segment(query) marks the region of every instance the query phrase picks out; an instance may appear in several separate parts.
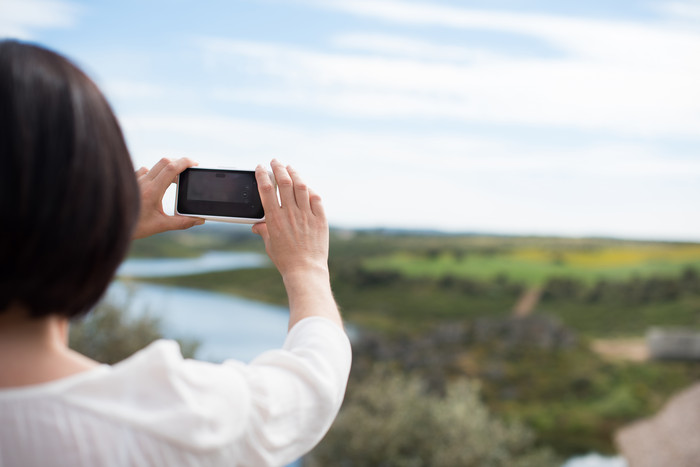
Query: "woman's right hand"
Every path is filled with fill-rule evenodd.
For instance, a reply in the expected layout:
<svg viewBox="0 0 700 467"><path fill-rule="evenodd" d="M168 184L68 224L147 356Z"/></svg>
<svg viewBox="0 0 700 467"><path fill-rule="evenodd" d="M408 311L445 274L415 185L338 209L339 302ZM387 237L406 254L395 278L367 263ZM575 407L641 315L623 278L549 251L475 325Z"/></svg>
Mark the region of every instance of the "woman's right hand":
<svg viewBox="0 0 700 467"><path fill-rule="evenodd" d="M320 197L308 188L296 171L289 166L285 167L276 160L272 160L271 165L279 191L279 202L268 172L261 166L256 167L256 177L265 214L265 222L253 225L253 232L260 235L263 239L269 256L283 277L307 271L327 271L329 240L328 225Z"/></svg>
<svg viewBox="0 0 700 467"><path fill-rule="evenodd" d="M303 318L317 316L329 319L342 327L342 321L331 291L328 267L329 228L320 197L308 188L296 171L290 167L285 167L274 159L271 165L279 190L279 201L272 182L266 170L259 165L256 169L256 177L261 198L265 213L265 221L254 225L252 231L262 237L268 254L282 276L289 300L290 310L290 328Z"/></svg>

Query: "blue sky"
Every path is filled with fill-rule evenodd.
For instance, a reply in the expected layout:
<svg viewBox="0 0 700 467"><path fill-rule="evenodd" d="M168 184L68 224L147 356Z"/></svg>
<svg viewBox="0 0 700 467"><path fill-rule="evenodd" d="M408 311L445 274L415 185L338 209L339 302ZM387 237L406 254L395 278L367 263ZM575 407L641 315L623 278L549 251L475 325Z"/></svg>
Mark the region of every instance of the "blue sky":
<svg viewBox="0 0 700 467"><path fill-rule="evenodd" d="M208 166L253 167L274 157L295 166L323 196L331 222L338 227L393 227L523 234L700 240L700 0L541 1L421 1L405 0L69 1L0 0L0 36L31 40L65 53L88 71L106 93L121 120L136 166L150 166L162 156L189 156Z"/></svg>

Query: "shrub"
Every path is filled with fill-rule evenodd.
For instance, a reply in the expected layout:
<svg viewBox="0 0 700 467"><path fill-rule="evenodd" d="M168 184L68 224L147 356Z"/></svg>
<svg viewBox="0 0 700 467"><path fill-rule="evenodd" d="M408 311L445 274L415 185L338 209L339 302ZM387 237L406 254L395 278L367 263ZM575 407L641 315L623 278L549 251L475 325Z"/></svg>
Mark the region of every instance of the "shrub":
<svg viewBox="0 0 700 467"><path fill-rule="evenodd" d="M116 304L102 300L93 311L80 321L72 323L69 338L69 344L71 348L101 363L114 364L128 357L157 339L164 338L160 329L161 323L157 318L144 314L138 317L130 317L129 309L133 306L130 299L121 307ZM184 358L189 358L193 357L199 345L197 341L179 341Z"/></svg>
<svg viewBox="0 0 700 467"><path fill-rule="evenodd" d="M311 467L331 465L343 466L422 467L485 466L544 467L560 464L550 450L537 447L532 430L519 423L508 423L495 417L481 400L478 385L463 379L448 383L445 396L427 392L425 382L416 376L390 371L388 367L378 366L369 376L351 388L343 408L327 436L310 455L305 464Z"/></svg>

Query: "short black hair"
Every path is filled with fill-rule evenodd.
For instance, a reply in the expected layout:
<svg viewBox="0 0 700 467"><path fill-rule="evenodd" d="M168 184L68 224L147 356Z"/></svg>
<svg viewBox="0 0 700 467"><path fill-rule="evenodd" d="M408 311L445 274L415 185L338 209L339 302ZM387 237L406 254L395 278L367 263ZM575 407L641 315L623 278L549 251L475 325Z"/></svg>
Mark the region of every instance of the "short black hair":
<svg viewBox="0 0 700 467"><path fill-rule="evenodd" d="M132 162L119 124L109 104L96 85L76 66L63 56L40 46L12 40L3 40L0 46L0 314L14 304L25 307L34 318L54 314L72 317L84 314L92 308L103 294L127 251L139 213L139 191Z"/></svg>

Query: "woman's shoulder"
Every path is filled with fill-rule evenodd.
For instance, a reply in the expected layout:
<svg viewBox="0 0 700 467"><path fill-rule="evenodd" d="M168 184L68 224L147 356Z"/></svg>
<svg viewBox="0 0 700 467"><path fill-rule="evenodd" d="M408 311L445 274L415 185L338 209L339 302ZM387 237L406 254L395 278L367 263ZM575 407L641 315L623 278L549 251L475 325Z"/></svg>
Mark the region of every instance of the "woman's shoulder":
<svg viewBox="0 0 700 467"><path fill-rule="evenodd" d="M35 435L25 439L11 427L9 432L24 451L32 453L39 448L31 444L42 436L50 438L54 446L75 443L75 439L97 443L90 452L98 456L105 452L113 454L134 439L141 451L161 455L170 453L174 455L199 453L215 456L238 452L250 422L250 392L244 379L235 368L182 358L178 343L171 341L157 341L118 364L112 366L104 365L78 375L49 383L0 393L0 419L22 420L22 427ZM67 427L56 433L55 426Z"/></svg>
<svg viewBox="0 0 700 467"><path fill-rule="evenodd" d="M229 406L240 406L245 405L233 402L247 399L247 392L245 378L235 366L225 367L219 364L183 358L178 342L170 340L157 340L123 361L112 366L101 377L86 381L66 394L66 398L79 405L86 406L91 400L96 399L102 409L111 405L114 411L122 414L127 410L155 412L160 410L173 412L196 404L197 413L204 414L210 411L218 412L224 408L221 406L224 395Z"/></svg>
<svg viewBox="0 0 700 467"><path fill-rule="evenodd" d="M169 441L199 449L215 448L231 442L243 433L249 416L250 394L244 376L233 366L226 366L183 358L177 341L158 340L121 362L112 366L104 365L74 377L13 392L13 411L19 410L21 405L27 409L26 417L31 418L32 407L53 407L52 413L61 413L74 419L99 419L104 423L136 429Z"/></svg>

